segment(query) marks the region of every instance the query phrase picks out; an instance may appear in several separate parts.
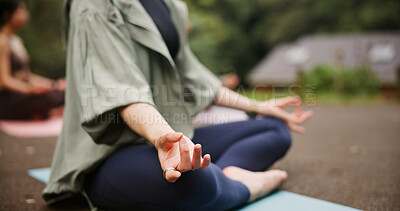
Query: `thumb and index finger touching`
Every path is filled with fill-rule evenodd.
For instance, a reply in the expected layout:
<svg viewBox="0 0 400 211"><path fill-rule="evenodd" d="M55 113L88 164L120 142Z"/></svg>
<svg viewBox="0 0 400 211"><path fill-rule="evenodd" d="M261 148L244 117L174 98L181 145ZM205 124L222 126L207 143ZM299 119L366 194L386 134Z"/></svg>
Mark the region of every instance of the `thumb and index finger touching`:
<svg viewBox="0 0 400 211"><path fill-rule="evenodd" d="M182 169L183 171L187 171L194 168L195 169L199 168L206 169L210 162L211 162L211 158L209 154L205 155L203 160L201 156L201 146L198 144L194 146L193 151L193 158L191 158L190 151L190 145L184 135L180 132L171 132L166 134L163 141L171 143L171 144L179 142L179 151L180 161L178 165L174 171L170 170L166 171L165 178L170 182L175 182L181 175L181 171L177 169Z"/></svg>
<svg viewBox="0 0 400 211"><path fill-rule="evenodd" d="M301 104L300 98L297 96L289 96L287 97L276 99L278 102L277 101L278 107L283 108L289 105L293 104L297 107L299 107Z"/></svg>

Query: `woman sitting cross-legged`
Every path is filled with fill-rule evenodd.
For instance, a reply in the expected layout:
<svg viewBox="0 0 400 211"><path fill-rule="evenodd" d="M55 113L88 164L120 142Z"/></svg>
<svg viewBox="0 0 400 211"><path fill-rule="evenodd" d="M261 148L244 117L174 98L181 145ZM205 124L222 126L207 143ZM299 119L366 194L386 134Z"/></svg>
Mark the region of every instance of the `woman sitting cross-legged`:
<svg viewBox="0 0 400 211"><path fill-rule="evenodd" d="M39 118L43 119L52 116L61 116L63 110L65 86L65 79L54 80L32 73L29 66L29 56L25 48L22 40L16 33L23 28L29 19L29 14L24 0L0 0L0 119L15 120L25 120Z"/></svg>
<svg viewBox="0 0 400 211"><path fill-rule="evenodd" d="M302 112L299 97L289 97L264 101L251 100L223 86L220 79L200 63L189 47L187 34L188 12L186 2L179 0L140 0L136 1L114 0L68 0L66 4L67 72L68 81L65 112L62 132L58 139L52 163L50 180L43 192L44 199L51 202L64 198L69 194L82 194L87 200L92 210L227 210L265 196L284 182L288 176L284 170L267 170L274 162L283 157L291 145L291 130L302 133L306 131L300 125L313 115L311 111ZM191 119L213 103L219 105L258 113L260 117L242 121L207 126L194 129ZM291 114L283 109L290 104L297 108Z"/></svg>

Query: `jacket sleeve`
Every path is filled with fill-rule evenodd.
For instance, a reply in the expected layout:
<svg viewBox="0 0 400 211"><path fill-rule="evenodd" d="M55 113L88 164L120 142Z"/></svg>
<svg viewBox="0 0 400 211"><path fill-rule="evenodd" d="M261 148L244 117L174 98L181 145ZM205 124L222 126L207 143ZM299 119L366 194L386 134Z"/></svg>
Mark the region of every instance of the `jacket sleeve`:
<svg viewBox="0 0 400 211"><path fill-rule="evenodd" d="M191 50L187 36L184 43L183 48L183 56L182 60L184 65L184 71L180 72L183 77L185 94L184 95L188 100L186 101L193 102L187 108L191 115L195 115L207 108L207 107L213 103L219 90L220 90L222 86L222 82L218 76L201 63ZM183 3L183 14L185 22L184 23L187 27L189 23L188 9L186 3Z"/></svg>
<svg viewBox="0 0 400 211"><path fill-rule="evenodd" d="M192 116L197 114L205 109L213 103L216 97L218 92L222 86L222 81L210 70L202 64L192 52L188 43L185 43L184 50L185 58L187 66L183 72L184 90L184 96L193 104L187 108L191 111Z"/></svg>
<svg viewBox="0 0 400 211"><path fill-rule="evenodd" d="M138 102L143 102L155 106L148 80L135 62L137 58L129 37L123 33L120 26L109 20L107 16L99 12L88 12L78 18L75 23L73 33L70 39L68 54L69 59L68 64L72 64L74 77L77 82L77 86L78 100L80 108L80 122L83 129L90 135L94 142L101 144L106 144L111 145L118 141L124 130L126 130L127 126L117 111L119 107Z"/></svg>

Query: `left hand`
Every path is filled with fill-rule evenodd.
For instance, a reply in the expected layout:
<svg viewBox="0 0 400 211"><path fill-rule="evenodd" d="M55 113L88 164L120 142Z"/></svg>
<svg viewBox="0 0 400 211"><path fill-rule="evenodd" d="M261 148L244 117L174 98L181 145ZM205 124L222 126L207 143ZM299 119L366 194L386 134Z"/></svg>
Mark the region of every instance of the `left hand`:
<svg viewBox="0 0 400 211"><path fill-rule="evenodd" d="M313 112L310 110L305 112L301 110L301 103L299 97L295 96L288 96L290 97L285 97L277 99L272 99L267 101L263 101L258 104L257 109L259 114L264 115L268 115L276 117L281 119L285 121L290 129L296 132L301 133L305 133L305 128L299 125L303 123L313 115ZM284 110L284 108L289 105L295 105L295 111L290 113Z"/></svg>

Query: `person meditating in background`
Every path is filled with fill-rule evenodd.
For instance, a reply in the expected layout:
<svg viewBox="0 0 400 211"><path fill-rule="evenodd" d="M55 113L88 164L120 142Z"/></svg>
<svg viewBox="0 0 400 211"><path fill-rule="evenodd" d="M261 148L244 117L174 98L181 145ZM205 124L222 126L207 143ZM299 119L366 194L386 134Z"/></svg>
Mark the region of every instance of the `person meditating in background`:
<svg viewBox="0 0 400 211"><path fill-rule="evenodd" d="M65 0L65 27L67 46L67 80L66 103L62 131L57 142L51 166L50 180L41 194L47 202L55 202L73 195L81 195L85 197L92 210L104 209L109 210L226 210L263 197L282 184L289 177L284 170L267 170L274 162L283 157L291 145L291 130L304 133L305 129L299 125L312 116L312 111L302 111L299 97L288 97L266 101L251 100L223 86L221 80L203 65L192 52L188 43L187 30L189 20L187 4L181 0ZM194 129L190 119L213 103L219 105L261 114L256 118L243 121L212 125ZM289 113L283 109L289 105L295 105L295 112Z"/></svg>
<svg viewBox="0 0 400 211"><path fill-rule="evenodd" d="M40 76L31 72L29 65L29 57L21 39L16 33L23 28L29 19L29 13L23 0L0 0L0 95L0 119L16 119L20 120L25 119L39 118L43 119L55 115L61 115L64 102L65 79L60 79L56 81Z"/></svg>

